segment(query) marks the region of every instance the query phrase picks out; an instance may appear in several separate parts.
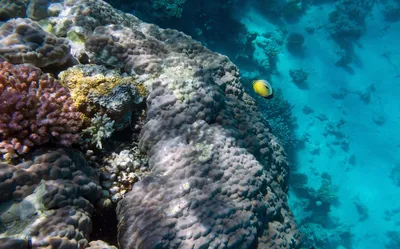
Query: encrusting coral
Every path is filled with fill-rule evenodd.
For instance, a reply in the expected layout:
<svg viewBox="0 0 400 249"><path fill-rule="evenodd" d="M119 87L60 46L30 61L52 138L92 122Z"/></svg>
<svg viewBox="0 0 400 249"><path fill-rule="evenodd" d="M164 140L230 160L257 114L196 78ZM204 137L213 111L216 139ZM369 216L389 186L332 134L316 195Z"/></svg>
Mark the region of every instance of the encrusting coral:
<svg viewBox="0 0 400 249"><path fill-rule="evenodd" d="M148 94L146 87L136 81L136 77L125 74L121 74L116 70L108 69L104 66L100 65L76 65L60 73L59 77L63 85L69 89L73 100L79 111L83 113L87 119L94 117L95 113L103 110L110 118L116 122L115 128L119 130L129 126L134 105L142 102L144 97Z"/></svg>
<svg viewBox="0 0 400 249"><path fill-rule="evenodd" d="M81 124L80 113L76 111L67 89L63 87L59 82L47 74L43 74L40 69L28 64L13 65L8 62L0 62L0 131L1 135L0 142L0 155L6 158L11 158L27 152L30 148L36 145L42 145L51 141L65 146L69 146L78 141L78 134Z"/></svg>

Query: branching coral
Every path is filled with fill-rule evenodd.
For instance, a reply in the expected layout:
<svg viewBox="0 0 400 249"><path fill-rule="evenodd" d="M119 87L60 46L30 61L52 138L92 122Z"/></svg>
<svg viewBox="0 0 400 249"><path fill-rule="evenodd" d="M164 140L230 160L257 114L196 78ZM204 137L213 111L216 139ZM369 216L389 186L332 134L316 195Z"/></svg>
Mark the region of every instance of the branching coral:
<svg viewBox="0 0 400 249"><path fill-rule="evenodd" d="M90 140L91 144L96 144L96 148L102 149L102 140L111 136L114 131L114 121L111 120L108 116L104 114L105 115L96 114L91 120L91 126L83 130L83 134L89 134L91 138Z"/></svg>
<svg viewBox="0 0 400 249"><path fill-rule="evenodd" d="M80 113L76 111L71 99L68 91L56 80L50 76L42 73L40 69L30 65L13 65L7 62L0 62L0 110L2 110L0 117L0 155L6 158L15 157L19 154L26 153L33 145L41 145L51 141L65 146L69 146L78 140L78 134L81 124Z"/></svg>

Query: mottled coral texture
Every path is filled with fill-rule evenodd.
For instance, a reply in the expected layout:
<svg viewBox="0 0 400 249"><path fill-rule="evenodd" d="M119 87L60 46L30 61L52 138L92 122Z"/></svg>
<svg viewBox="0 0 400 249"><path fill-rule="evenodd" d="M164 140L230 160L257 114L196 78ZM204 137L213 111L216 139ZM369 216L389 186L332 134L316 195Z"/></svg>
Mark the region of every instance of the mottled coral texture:
<svg viewBox="0 0 400 249"><path fill-rule="evenodd" d="M90 51L90 60L107 64L114 60L120 61L122 65L114 64L124 70L138 74L151 89L147 102L147 121L141 132L139 146L141 150L148 153L151 171L150 175L134 185L132 189L118 205L117 213L119 221L119 241L121 249L134 248L236 248L297 248L300 238L287 203L287 176L288 166L283 149L264 122L252 98L245 93L240 85L238 68L226 57L212 52L182 33L174 30L163 30L154 25L139 23L129 28L114 25L98 27L85 46Z"/></svg>
<svg viewBox="0 0 400 249"><path fill-rule="evenodd" d="M91 65L78 65L71 67L67 70L63 71L59 74L59 78L63 85L67 86L71 93L72 98L79 111L83 113L88 117L93 117L95 113L104 110L108 116L116 122L115 128L119 130L123 129L131 125L131 116L136 104L141 103L146 93L140 96L140 87L145 88L141 85L135 84L135 78L125 74L121 74L118 70L112 70L100 65L89 64Z"/></svg>
<svg viewBox="0 0 400 249"><path fill-rule="evenodd" d="M78 140L78 134L81 124L80 113L76 111L69 93L60 83L49 75L42 73L40 69L28 64L17 65L13 65L7 62L0 62L0 131L1 135L0 140L0 154L6 157L14 157L18 154L26 153L30 147L37 145L41 145L51 141L65 146L69 146Z"/></svg>
<svg viewBox="0 0 400 249"><path fill-rule="evenodd" d="M0 54L10 62L15 64L24 63L31 63L38 67L43 67L55 65L55 66L65 64L70 57L70 46L67 40L63 38L55 36L45 31L35 22L26 18L18 18L16 19L12 19L8 21L0 27Z"/></svg>
<svg viewBox="0 0 400 249"><path fill-rule="evenodd" d="M91 215L95 204L100 198L102 189L99 185L99 173L88 165L81 154L71 149L43 149L35 152L32 157L17 165L0 164L0 203L1 207L0 216L0 221L8 233L2 234L3 240L0 240L0 248L27 248L29 239L30 248L72 249L85 248L88 244L88 237L92 230ZM17 240L13 238L22 238ZM15 247L6 247L11 245Z"/></svg>
<svg viewBox="0 0 400 249"><path fill-rule="evenodd" d="M0 19L1 21L5 21L11 18L25 16L26 8L27 8L28 0L0 0Z"/></svg>
<svg viewBox="0 0 400 249"><path fill-rule="evenodd" d="M113 8L107 2L96 0L64 0L62 2L63 8L58 17L51 18L49 20L54 29L56 35L65 37L70 30L75 27L79 27L82 31L83 36L87 37L96 27L108 24L117 24L125 26L131 26L133 22L138 22L137 18L131 14L126 14Z"/></svg>

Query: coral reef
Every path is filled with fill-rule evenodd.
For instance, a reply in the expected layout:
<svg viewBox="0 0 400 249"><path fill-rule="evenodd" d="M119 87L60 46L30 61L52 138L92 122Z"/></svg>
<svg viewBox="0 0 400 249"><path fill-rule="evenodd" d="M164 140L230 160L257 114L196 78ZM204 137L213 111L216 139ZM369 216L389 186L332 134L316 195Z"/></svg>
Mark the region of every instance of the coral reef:
<svg viewBox="0 0 400 249"><path fill-rule="evenodd" d="M290 183L293 188L294 191L300 194L308 194L308 185L307 187L308 182L308 178L306 174L301 173L291 172L290 177Z"/></svg>
<svg viewBox="0 0 400 249"><path fill-rule="evenodd" d="M105 65L112 68L122 69L126 72L133 74L154 73L160 70L161 65L167 51L164 46L159 46L157 41L153 37L149 37L142 33L120 25L112 25L108 26L101 26L96 28L93 33L88 39L85 44L91 62L96 64ZM149 25L149 29L148 32L157 32L156 28ZM169 41L179 43L179 36L176 41ZM193 47L194 48L187 48L189 51L197 48ZM157 33L152 34L157 37Z"/></svg>
<svg viewBox="0 0 400 249"><path fill-rule="evenodd" d="M21 17L25 17L25 13L27 6L27 4L28 0L0 0L0 20L2 21L6 21L11 18Z"/></svg>
<svg viewBox="0 0 400 249"><path fill-rule="evenodd" d="M356 39L360 37L364 31L365 27L365 19L371 10L374 3L373 0L341 0L336 3L336 9L330 13L329 18L330 23L328 26L328 31L334 38L339 39L347 38Z"/></svg>
<svg viewBox="0 0 400 249"><path fill-rule="evenodd" d="M141 132L139 148L148 154L151 174L132 186L133 187L118 204L117 214L119 221L119 243L121 248L188 247L203 247L216 248L222 246L230 248L245 248L255 243L260 234L258 247L277 245L281 248L295 248L299 237L291 214L286 204L287 178L288 165L282 148L274 137L259 114L253 100L240 87L237 68L225 57L208 50L182 33L172 30L164 30L154 26L144 29L142 24L130 30L112 25L97 29L97 33L107 34L110 38L106 37L109 42L97 43L97 51L114 52L107 49L116 33L120 34L118 52L138 47L142 44L150 44L137 52L135 60L123 66L126 71L135 70L152 89L147 100L147 121ZM151 51L146 50L151 43Z"/></svg>
<svg viewBox="0 0 400 249"><path fill-rule="evenodd" d="M291 77L293 82L298 86L303 88L306 87L306 81L308 77L308 73L302 69L291 69L289 72L290 77Z"/></svg>
<svg viewBox="0 0 400 249"><path fill-rule="evenodd" d="M309 223L302 226L301 230L304 235L304 240L303 247L307 248L311 247L320 248L351 248L351 235L350 228L339 224L335 224L335 229L330 233L319 224L315 223Z"/></svg>
<svg viewBox="0 0 400 249"><path fill-rule="evenodd" d="M87 133L90 137L89 141L92 145L95 144L98 149L102 149L103 148L102 144L102 140L103 140L110 137L114 131L114 121L113 121L106 115L101 115L97 113L91 120L91 126L87 128L82 131L82 136L86 135Z"/></svg>
<svg viewBox="0 0 400 249"><path fill-rule="evenodd" d="M70 57L70 47L67 40L53 35L45 31L35 22L30 19L25 18L25 19L18 18L16 19L12 19L8 21L0 27L0 55L7 59L10 62L15 64L24 63L30 63L38 67L43 67L55 65L55 66L65 64Z"/></svg>
<svg viewBox="0 0 400 249"><path fill-rule="evenodd" d="M81 30L82 39L85 40L93 31L96 27L108 24L117 24L128 27L134 25L140 21L137 18L130 14L126 14L111 7L110 5L103 1L91 0L65 0L59 8L60 10L57 16L49 18L49 24L55 35L59 36L66 37L69 31L73 29Z"/></svg>
<svg viewBox="0 0 400 249"><path fill-rule="evenodd" d="M111 155L107 155L102 161L100 169L102 171L101 175L102 179L101 186L109 193L104 198L103 203L107 203L109 199L112 203L116 203L122 199L125 193L131 190L133 185L144 177L149 174L148 164L147 160L148 160L147 156L140 152L136 144L127 148L125 148L118 153L113 152Z"/></svg>
<svg viewBox="0 0 400 249"><path fill-rule="evenodd" d="M145 17L145 19L157 20L162 21L170 19L174 19L178 18L182 16L183 8L184 3L185 4L186 0L151 0L147 1L131 1L130 4L131 9L134 9L137 15Z"/></svg>
<svg viewBox="0 0 400 249"><path fill-rule="evenodd" d="M270 73L268 74L275 72L276 70L277 56L282 50L283 45L284 41L283 40L283 36L282 32L278 30L278 32L274 33L266 33L258 36L253 42L254 46L254 50L253 59L263 71Z"/></svg>
<svg viewBox="0 0 400 249"><path fill-rule="evenodd" d="M142 84L137 83L135 77L125 74L121 74L116 70L112 70L100 65L76 65L60 73L59 77L63 85L69 88L73 100L79 111L85 114L87 118L93 117L95 113L102 111L106 113L110 118L116 122L115 127L118 131L130 125L132 113L136 105L142 102L148 91Z"/></svg>
<svg viewBox="0 0 400 249"><path fill-rule="evenodd" d="M0 130L1 134L0 147L0 154L7 158L15 157L19 154L26 153L30 147L37 145L42 145L51 141L65 146L69 146L78 141L78 134L81 124L80 114L73 105L68 91L56 80L47 74L43 74L41 70L31 65L13 65L7 62L0 62L0 108L2 112L0 116Z"/></svg>
<svg viewBox="0 0 400 249"><path fill-rule="evenodd" d="M293 22L297 21L301 16L305 10L305 6L301 0L277 0L263 1L257 0L256 2L265 14L273 21L277 22L283 17L286 21Z"/></svg>
<svg viewBox="0 0 400 249"><path fill-rule="evenodd" d="M296 126L296 120L292 114L292 110L293 106L286 100L284 98L281 89L277 89L274 94L274 98L267 103L263 101L259 103L261 112L263 116L270 126L273 133L277 137L288 152L289 152L297 145L298 141L293 131Z"/></svg>
<svg viewBox="0 0 400 249"><path fill-rule="evenodd" d="M33 154L24 162L17 165L0 164L0 186L1 194L0 201L1 209L0 218L1 224L5 226L7 233L2 235L3 239L0 243L0 248L8 248L9 243L13 243L16 249L18 244L23 245L30 244L32 248L84 248L88 243L88 237L91 230L91 223L90 216L93 211L94 206L100 198L101 190L98 181L98 172L88 166L81 154L71 149L42 149Z"/></svg>
<svg viewBox="0 0 400 249"><path fill-rule="evenodd" d="M384 20L388 22L396 22L400 21L400 2L396 1L398 2L393 2L395 3L385 5L385 7L382 11L382 15L384 16Z"/></svg>
<svg viewBox="0 0 400 249"><path fill-rule="evenodd" d="M71 96L60 83L33 66L2 64L11 74L5 74L6 82L23 82L11 96L19 101L9 102L10 107L19 110L21 103L30 103L25 109L36 111L45 100L45 107L58 112L41 123L49 126L51 137L46 139L69 145L63 138L75 138L81 118L72 105L73 100L88 118L106 114L118 125L131 125L134 132L141 129L138 144L131 143L126 150L109 149L100 166L103 190L99 185L97 171L87 165L83 157L71 149L63 149L41 152L32 159L18 165L1 165L0 200L13 203L5 216L8 230L16 232L0 242L0 246L13 244L22 247L31 242L32 248L83 248L112 247L99 241L88 243L94 204L109 208L118 201L118 242L121 249L136 248L267 248L293 249L299 247L301 237L287 203L289 165L283 148L260 113L255 101L242 88L237 67L225 56L213 52L183 33L142 22L132 15L121 13L102 1L88 0L66 0L62 2L52 2L46 15L32 10L30 14L58 39L70 40L74 57L85 63L99 64L73 67L59 74L64 86L70 88ZM273 62L284 43L280 33L278 39L266 35L260 44L262 52L267 53L269 63ZM65 136L59 129L51 130L50 120L60 118L69 136ZM147 96L146 121L144 125L139 120L144 116L141 108L135 108ZM216 1L213 6L229 9L225 1ZM19 223L13 215L16 209L23 218ZM30 89L29 101L23 99L26 87ZM46 91L47 82L54 83L51 93ZM85 156L92 160L94 151L86 150ZM225 25L213 24L211 19L208 27L222 27ZM231 30L232 34L243 26L237 25ZM65 121L64 112L72 117ZM42 67L58 66L56 62ZM35 26L34 22L23 21L31 26ZM41 92L41 98L33 93ZM210 33L219 33L217 28Z"/></svg>

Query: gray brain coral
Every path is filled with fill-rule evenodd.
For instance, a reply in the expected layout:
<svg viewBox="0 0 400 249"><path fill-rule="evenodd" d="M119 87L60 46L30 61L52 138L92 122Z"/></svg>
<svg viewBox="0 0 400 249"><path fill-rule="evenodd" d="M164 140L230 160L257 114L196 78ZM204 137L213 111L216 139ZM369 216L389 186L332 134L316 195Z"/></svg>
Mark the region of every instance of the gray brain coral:
<svg viewBox="0 0 400 249"><path fill-rule="evenodd" d="M16 18L18 19L12 19L8 21L0 27L0 55L13 64L30 63L38 67L44 67L54 65L60 65L65 64L70 57L70 46L67 40L63 38L57 37L45 31L35 22L29 19Z"/></svg>
<svg viewBox="0 0 400 249"><path fill-rule="evenodd" d="M287 173L288 167L282 147L264 123L253 101L240 86L238 69L227 57L212 52L182 33L172 30L163 30L153 25L139 24L130 29L116 26L99 27L87 44L93 60L104 61L101 57L116 58L124 60L124 70L140 74L151 89L147 102L147 121L142 130L139 145L149 156L150 175L134 185L132 189L118 205L117 213L119 221L119 243L121 248L249 248L253 246L260 248L297 248L300 238L287 203Z"/></svg>

